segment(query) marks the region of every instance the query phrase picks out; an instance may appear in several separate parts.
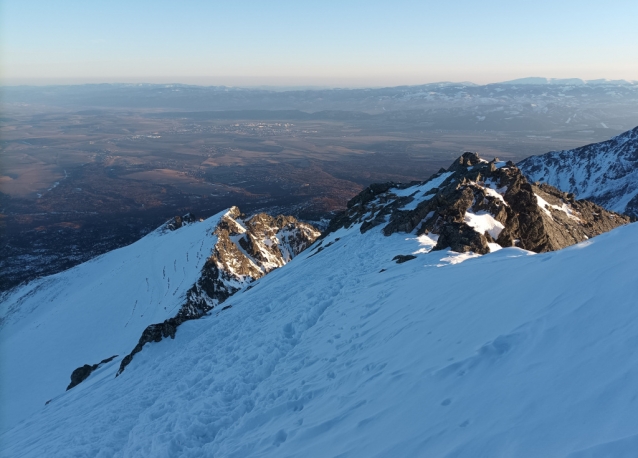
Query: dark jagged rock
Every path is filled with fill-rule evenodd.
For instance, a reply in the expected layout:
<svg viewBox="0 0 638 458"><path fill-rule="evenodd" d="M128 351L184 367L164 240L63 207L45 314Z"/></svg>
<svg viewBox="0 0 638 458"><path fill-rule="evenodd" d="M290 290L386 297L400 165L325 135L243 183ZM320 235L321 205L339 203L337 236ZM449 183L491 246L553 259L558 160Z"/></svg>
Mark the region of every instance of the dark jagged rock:
<svg viewBox="0 0 638 458"><path fill-rule="evenodd" d="M399 264L406 262L413 259L416 259L416 256L412 255L396 255L392 260Z"/></svg>
<svg viewBox="0 0 638 458"><path fill-rule="evenodd" d="M384 198L391 189L405 189L419 184L419 182L403 183L386 182L388 183L374 184L370 185L347 203L347 208L345 211L337 212L330 221L326 230L322 235L321 238L344 227L349 227L356 223L361 222L361 218L370 213L371 205L375 209L381 209L382 212L375 213L375 216L363 222L361 226L360 231L364 233L373 228L386 222L386 217L395 209L412 201L412 197L408 196L390 201ZM391 208L385 208L385 204L391 204Z"/></svg>
<svg viewBox="0 0 638 458"><path fill-rule="evenodd" d="M146 343L155 342L159 342L164 338L170 337L171 339L175 338L177 327L187 321L199 318L203 316L213 308L204 302L192 302L187 300L186 304L182 307L176 316L168 319L161 323L149 325L143 332L137 344L129 355L123 358L116 376L120 375L128 364L132 361L134 355L140 352Z"/></svg>
<svg viewBox="0 0 638 458"><path fill-rule="evenodd" d="M481 159L477 153L466 152L454 162L452 164L446 171L449 172L457 172L464 173L468 168L481 164Z"/></svg>
<svg viewBox="0 0 638 458"><path fill-rule="evenodd" d="M515 246L537 252L557 250L605 232L630 221L627 217L604 209L590 202L575 200L574 195L562 192L548 185L529 183L520 171L511 161L506 163L495 159L488 163L475 153L466 152L447 169L443 169L425 182L402 185L391 183L370 186L348 203L348 208L330 222L328 232L359 223L362 234L380 225L385 236L399 232L419 235L428 234L437 240L435 250L449 248L454 251L484 254L491 251L490 243L496 243L502 247Z"/></svg>
<svg viewBox="0 0 638 458"><path fill-rule="evenodd" d="M178 229L186 225L197 221L197 219L192 213L188 213L182 216L175 216L165 224L166 229L173 231Z"/></svg>
<svg viewBox="0 0 638 458"><path fill-rule="evenodd" d="M71 375L71 382L66 389L67 391L72 388L76 386L87 378L96 367L97 369L97 365L90 365L86 364L74 370Z"/></svg>
<svg viewBox="0 0 638 458"><path fill-rule="evenodd" d="M247 284L263 276L272 270L282 266L311 245L320 234L311 225L298 221L293 217L279 215L275 217L261 213L247 219L241 219L241 213L237 207L232 207L228 213L223 217L215 230L218 240L202 271L200 278L187 294L187 304L197 304L197 309L204 309L203 304L207 304L211 308L225 300Z"/></svg>
<svg viewBox="0 0 638 458"><path fill-rule="evenodd" d="M490 250L486 236L477 232L472 228L466 224L453 222L443 226L439 235L437 243L433 250L441 250L449 247L452 251L459 252L473 252L479 254L485 254L490 252Z"/></svg>
<svg viewBox="0 0 638 458"><path fill-rule="evenodd" d="M77 368L72 372L71 377L71 382L66 389L67 391L76 386L88 378L91 373L97 369L102 365L107 363L111 361L119 355L115 355L107 358L96 364L90 365L86 364L82 366ZM47 404L51 401L49 401L45 404Z"/></svg>
<svg viewBox="0 0 638 458"><path fill-rule="evenodd" d="M224 216L215 231L218 240L202 271L201 277L188 294L189 301L196 302L204 296L210 305L222 302L248 283L260 278L272 270L282 266L313 243L320 234L312 226L298 221L292 217L279 216L274 217L264 214L259 214L244 220L240 219L239 210L233 207L228 215Z"/></svg>
<svg viewBox="0 0 638 458"><path fill-rule="evenodd" d="M312 244L321 235L315 228L290 216L279 215L275 217L262 213L246 218L237 207L232 207L221 219L214 232L218 239L210 256L206 261L197 282L187 291L185 301L176 316L159 323L149 325L144 331L133 351L123 359L117 374L121 374L124 369L132 360L134 355L143 349L144 345L151 342L158 342L164 338L174 338L177 328L186 321L200 318L234 294L271 271L284 265ZM179 220L183 225L186 215ZM178 224L177 219L171 224Z"/></svg>

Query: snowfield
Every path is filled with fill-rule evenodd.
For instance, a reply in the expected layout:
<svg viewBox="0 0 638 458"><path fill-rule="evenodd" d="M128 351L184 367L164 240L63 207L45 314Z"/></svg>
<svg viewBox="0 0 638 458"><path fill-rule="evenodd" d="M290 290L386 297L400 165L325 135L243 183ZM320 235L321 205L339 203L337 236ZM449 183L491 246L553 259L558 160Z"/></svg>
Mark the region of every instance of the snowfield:
<svg viewBox="0 0 638 458"><path fill-rule="evenodd" d="M5 456L96 457L248 457L411 457L634 457L638 448L638 291L638 224L630 224L567 249L539 255L510 247L480 257L428 251L433 241L402 234L384 237L379 226L362 235L357 226L329 234L320 252L312 248L228 300L229 310L214 309L209 316L181 325L174 340L167 339L147 346L117 379L117 364L105 365L74 389L51 388L53 401L45 406L39 399L37 411L0 436ZM34 318L20 327L20 343L61 338L58 316L71 316L81 306L68 299L63 310L31 312ZM2 368L10 390L4 392L3 411L7 396L27 397L33 388L31 381ZM101 337L88 335L79 364L126 350L101 348ZM22 350L3 327L3 347L11 362L32 354ZM86 314L76 320L76 329L100 321ZM394 255L415 253L416 259L400 264L391 261ZM66 362L62 353L46 363L49 371ZM132 275L130 283L122 279L121 289L141 287ZM163 257L153 271L160 285Z"/></svg>
<svg viewBox="0 0 638 458"><path fill-rule="evenodd" d="M85 364L92 365L112 356L119 355L108 365L116 367L124 356L133 349L145 328L150 324L160 322L175 315L184 301L185 293L199 277L201 269L217 239L212 233L224 211L200 223L191 224L174 231L160 228L131 245L113 251L61 273L34 281L12 291L0 304L0 346L4 349L0 363L3 382L0 397L2 408L0 426L6 429L42 407L45 402L63 393L69 383L72 371Z"/></svg>

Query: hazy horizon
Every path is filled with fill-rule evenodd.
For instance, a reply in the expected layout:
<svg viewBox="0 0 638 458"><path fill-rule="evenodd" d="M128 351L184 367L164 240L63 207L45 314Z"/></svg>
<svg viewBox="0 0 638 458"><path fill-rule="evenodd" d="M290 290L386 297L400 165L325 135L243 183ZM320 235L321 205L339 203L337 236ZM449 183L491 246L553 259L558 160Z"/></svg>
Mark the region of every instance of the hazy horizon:
<svg viewBox="0 0 638 458"><path fill-rule="evenodd" d="M638 3L624 0L587 5L571 0L559 3L546 1L514 4L499 0L478 4L465 0L455 3L400 1L389 4L379 1L302 3L283 0L268 2L246 1L239 4L193 1L177 5L166 0L129 2L114 0L108 4L67 0L53 3L36 0L6 0L0 9L0 82L4 85L34 84L133 83L173 83L251 87L259 86L382 87L425 84L442 81L468 81L483 84L534 76L562 78L638 80L638 33L633 20L638 14Z"/></svg>
<svg viewBox="0 0 638 458"><path fill-rule="evenodd" d="M9 87L30 86L34 87L95 85L103 84L118 85L179 85L201 87L223 87L247 89L283 91L292 90L319 90L342 89L374 89L400 87L404 86L408 87L433 84L449 84L454 85L469 84L478 86L511 83L521 80L520 84L533 84L522 81L530 79L545 79L553 82L548 84L569 84L570 80L579 80L584 83L599 82L603 80L609 82L623 81L632 84L638 84L638 80L616 79L606 78L588 79L576 77L566 78L559 78L535 76L528 76L509 80L490 81L482 83L467 80L459 81L440 80L405 84L371 85L353 83L349 84L293 84L277 83L277 80L251 83L250 79L242 78L221 78L191 77L158 79L148 78L124 78L108 80L98 79L40 79L36 78L19 81L0 81L0 87Z"/></svg>

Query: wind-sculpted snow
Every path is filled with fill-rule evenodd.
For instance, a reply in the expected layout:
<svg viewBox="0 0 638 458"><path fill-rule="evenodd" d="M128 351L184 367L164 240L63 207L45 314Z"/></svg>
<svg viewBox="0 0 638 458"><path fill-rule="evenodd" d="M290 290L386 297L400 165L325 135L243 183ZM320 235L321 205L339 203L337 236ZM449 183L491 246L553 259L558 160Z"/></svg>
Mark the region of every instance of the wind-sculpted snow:
<svg viewBox="0 0 638 458"><path fill-rule="evenodd" d="M604 142L588 145L572 150L551 152L540 156L532 156L520 162L518 166L530 181L538 181L547 183L564 191L576 194L578 198L590 200L608 209L638 218L638 127Z"/></svg>
<svg viewBox="0 0 638 458"><path fill-rule="evenodd" d="M638 224L628 225L564 250L538 255L511 247L454 265L442 260L455 254L432 250L428 237L395 233L385 237L377 227L362 235L358 224L332 232L322 241L323 251L316 246L229 299L230 308L184 324L174 340L149 346L119 378L113 378L116 367L108 366L0 437L8 456L186 457L305 456L453 456L458 457L631 456L638 441L638 409L632 409L638 377L638 313L634 301L637 290ZM392 262L393 255L414 254L416 259L400 264Z"/></svg>

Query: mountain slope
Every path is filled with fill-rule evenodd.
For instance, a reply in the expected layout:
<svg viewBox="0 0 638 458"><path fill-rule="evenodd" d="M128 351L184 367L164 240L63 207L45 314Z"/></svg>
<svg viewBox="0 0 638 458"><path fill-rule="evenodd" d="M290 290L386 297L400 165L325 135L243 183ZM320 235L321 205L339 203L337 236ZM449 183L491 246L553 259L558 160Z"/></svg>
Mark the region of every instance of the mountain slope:
<svg viewBox="0 0 638 458"><path fill-rule="evenodd" d="M232 309L184 324L173 342L164 341L150 347L116 380L111 365L1 437L8 454L27 456L383 456L571 456L631 456L638 443L638 409L633 408L638 377L638 358L633 350L638 340L638 315L633 298L638 293L636 271L638 225L632 224L565 250L537 255L512 247L452 266L458 256L440 250L422 254L428 238L395 233L385 237L378 228L361 235L359 225L340 229L325 238L322 252L308 251L232 298ZM396 264L390 260L398 252L417 253L417 261Z"/></svg>
<svg viewBox="0 0 638 458"><path fill-rule="evenodd" d="M557 151L538 156L532 156L520 162L518 166L528 179L533 182L540 181L556 187L563 191L573 193L582 199L590 200L610 210L626 214L638 218L638 127L604 142L587 145L573 150Z"/></svg>
<svg viewBox="0 0 638 458"><path fill-rule="evenodd" d="M2 406L2 427L6 428L39 409L47 402L83 381L95 371L120 364L121 371L145 345L175 335L176 327L188 320L199 318L248 284L286 263L313 242L320 234L311 226L289 217L272 217L262 214L246 218L234 207L201 222L189 215L176 218L132 245L111 252L59 274L34 281L3 296L0 311L0 344L6 351L0 363L3 375ZM251 244L247 252L241 246L247 239ZM111 360L99 366L99 362L114 356Z"/></svg>
<svg viewBox="0 0 638 458"><path fill-rule="evenodd" d="M560 456L617 441L609 447L630 450L638 430L637 409L627 409L638 374L632 349L637 338L638 312L634 311L637 224L625 226L600 237L594 236L628 222L627 218L544 185L529 184L513 163L488 162L468 152L446 169L423 183L372 185L349 202L346 210L335 217L321 240L306 249L319 234L311 227L288 217L242 216L236 207L201 223L189 218L176 219L138 243L98 259L92 271L84 265L20 290L6 299L1 343L11 358L1 361L10 381L3 395L3 416L13 422L0 438L10 456L460 456ZM174 272L190 272L169 304L156 301L141 280L144 267L153 270L159 292L167 291L171 264ZM120 326L136 309L133 299L159 307L151 322L136 318L137 333L120 333ZM92 372L78 385L64 392L70 371L84 362ZM556 250L576 243L574 248L538 255L532 253ZM42 383L41 371L52 379Z"/></svg>

